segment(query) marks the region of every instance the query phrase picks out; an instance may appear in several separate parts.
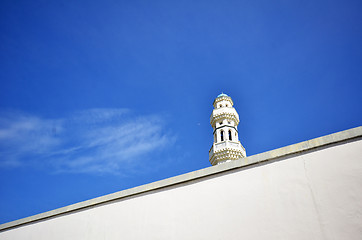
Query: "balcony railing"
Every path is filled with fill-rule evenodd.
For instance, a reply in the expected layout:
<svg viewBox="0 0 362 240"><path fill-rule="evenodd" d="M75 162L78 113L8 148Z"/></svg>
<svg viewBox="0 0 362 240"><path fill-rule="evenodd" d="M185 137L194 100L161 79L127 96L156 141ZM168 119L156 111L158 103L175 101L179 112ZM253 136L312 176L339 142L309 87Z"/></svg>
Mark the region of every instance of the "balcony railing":
<svg viewBox="0 0 362 240"><path fill-rule="evenodd" d="M246 156L245 148L244 148L240 142L235 142L227 140L226 141L218 142L219 143L214 143L211 147L209 151L209 156L213 154L213 152L223 148L232 148L236 149L241 147L242 151L244 156Z"/></svg>

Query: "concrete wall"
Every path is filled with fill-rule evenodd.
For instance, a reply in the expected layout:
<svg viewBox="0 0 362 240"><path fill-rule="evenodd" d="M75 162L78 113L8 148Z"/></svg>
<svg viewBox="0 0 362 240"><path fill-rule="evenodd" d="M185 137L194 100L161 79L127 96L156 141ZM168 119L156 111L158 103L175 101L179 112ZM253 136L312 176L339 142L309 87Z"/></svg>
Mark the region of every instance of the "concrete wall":
<svg viewBox="0 0 362 240"><path fill-rule="evenodd" d="M208 173L200 177L199 172L191 173L182 177L191 177L184 182L177 178L162 181L158 184L152 185L152 189L134 194L130 194L97 204L86 204L70 211L53 212L49 215L38 216L37 221L31 222L35 219L29 218L22 221L0 225L0 239L37 239L183 239L326 239L362 239L362 152L361 127L353 137L327 144L320 144L316 147L293 153L265 159L261 163L249 165L252 157L243 160L249 163L239 167L228 163L218 166L208 168ZM267 153L271 156L276 152Z"/></svg>

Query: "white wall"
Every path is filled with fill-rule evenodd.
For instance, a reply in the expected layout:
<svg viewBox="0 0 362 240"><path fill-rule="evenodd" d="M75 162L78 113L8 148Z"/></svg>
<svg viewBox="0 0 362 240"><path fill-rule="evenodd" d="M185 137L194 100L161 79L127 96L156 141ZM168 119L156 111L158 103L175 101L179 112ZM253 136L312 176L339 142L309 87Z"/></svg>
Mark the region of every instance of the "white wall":
<svg viewBox="0 0 362 240"><path fill-rule="evenodd" d="M109 204L8 230L0 233L0 239L37 239L155 239L304 239L362 239L362 141L360 140L288 158L253 167L247 167L208 177L186 184L182 184L146 194L133 197Z"/></svg>

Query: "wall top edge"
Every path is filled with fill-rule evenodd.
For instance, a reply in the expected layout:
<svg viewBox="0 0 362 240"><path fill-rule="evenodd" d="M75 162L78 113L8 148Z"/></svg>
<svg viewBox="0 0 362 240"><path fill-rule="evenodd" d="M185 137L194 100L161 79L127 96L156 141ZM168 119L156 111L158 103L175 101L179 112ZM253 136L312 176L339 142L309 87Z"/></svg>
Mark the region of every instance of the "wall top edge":
<svg viewBox="0 0 362 240"><path fill-rule="evenodd" d="M195 171L158 181L117 192L99 197L74 204L21 219L6 223L0 225L0 231L3 231L23 225L43 220L60 215L70 213L82 209L88 208L127 197L159 189L204 177L224 172L230 170L264 162L290 155L310 150L319 148L336 143L347 142L348 140L357 139L362 137L362 126L354 128L305 141L262 153L214 166L209 167Z"/></svg>

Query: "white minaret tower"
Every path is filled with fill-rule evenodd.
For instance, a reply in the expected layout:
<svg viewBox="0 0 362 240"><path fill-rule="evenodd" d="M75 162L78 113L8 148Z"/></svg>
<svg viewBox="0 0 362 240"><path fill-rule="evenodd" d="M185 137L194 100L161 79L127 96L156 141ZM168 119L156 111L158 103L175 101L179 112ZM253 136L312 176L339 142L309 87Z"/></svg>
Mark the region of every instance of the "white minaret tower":
<svg viewBox="0 0 362 240"><path fill-rule="evenodd" d="M237 127L239 123L239 116L234 107L232 98L223 93L218 95L213 104L214 108L212 113L210 117L210 123L213 128L214 141L212 146L209 152L209 160L212 165L217 165L221 163L227 162L245 157L246 157L246 152L244 148L241 144L238 137L238 132Z"/></svg>

